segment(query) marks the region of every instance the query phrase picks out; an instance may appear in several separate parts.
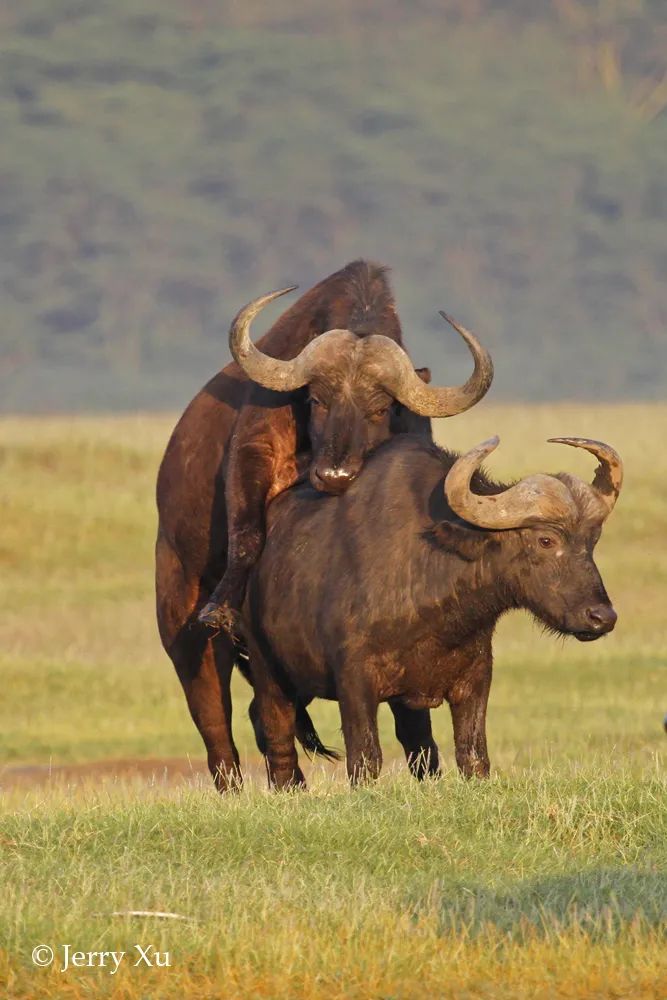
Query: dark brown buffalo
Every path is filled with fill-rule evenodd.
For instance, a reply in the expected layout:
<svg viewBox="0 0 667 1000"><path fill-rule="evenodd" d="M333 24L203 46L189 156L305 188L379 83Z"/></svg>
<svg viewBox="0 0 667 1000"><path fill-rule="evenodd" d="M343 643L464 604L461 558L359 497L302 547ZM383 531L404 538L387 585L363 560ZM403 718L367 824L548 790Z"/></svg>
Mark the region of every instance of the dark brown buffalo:
<svg viewBox="0 0 667 1000"><path fill-rule="evenodd" d="M230 332L230 348L237 363L256 384L272 394L256 397L259 407L243 407L230 444L225 494L229 531L228 562L225 573L199 617L199 621L234 633L238 612L242 604L249 572L260 554L264 539L264 512L267 502L297 480L308 464L310 481L317 490L335 494L344 492L359 474L366 455L394 433L415 429L430 437L429 417L445 417L464 412L486 394L494 372L490 357L471 333L444 314L440 313L465 339L476 365L466 385L455 388L429 386L430 374L425 368L416 373L396 334L395 315L385 334L378 316L383 299L374 300L372 290L358 286L364 309L360 329L331 329L314 339L293 360L276 359L257 349L249 338L250 323L266 305L292 289L269 293L246 305L233 322ZM307 387L307 396L299 395Z"/></svg>
<svg viewBox="0 0 667 1000"><path fill-rule="evenodd" d="M236 657L234 645L226 634L212 635L197 619L224 574L225 589L216 592L232 611L242 600L247 574L263 545L266 501L294 483L311 458L311 435L315 442L314 463L330 454L337 470L351 466L388 434L411 429L430 437L430 422L405 410L385 388L396 383L402 392L401 373L420 399L415 383L428 392L435 412L446 403L455 410L471 405L487 390L492 373L489 357L472 336L462 332L475 358L475 373L463 390L432 390L413 374L411 381L395 354L401 342L401 329L384 269L358 260L321 282L279 318L259 344L259 367L271 371L271 358L293 360L326 331L345 331L328 338L327 343L340 348L341 360L355 376L353 382L338 379L327 350L319 359L310 352L298 363L322 395L319 405L308 401L308 385L281 392L252 383L238 364L232 363L214 377L190 403L171 436L158 476L157 493L159 524L156 548L156 587L158 624L163 645L174 663L192 715L206 745L209 767L220 790L240 783L239 757L232 738L230 676ZM243 310L232 325L231 338L239 357L247 344L248 323L251 317L271 296ZM320 749L306 713L299 712L296 731L307 747ZM375 341L361 366L349 363L359 340ZM349 438L341 430L342 419L326 417L343 411L354 432ZM380 359L388 342L394 352L385 366ZM258 377L257 367L240 360Z"/></svg>
<svg viewBox="0 0 667 1000"><path fill-rule="evenodd" d="M409 435L389 441L370 456L356 483L341 497L317 497L308 486L296 486L269 507L267 543L249 584L245 612L254 690L265 741L270 780L278 787L303 782L294 744L295 705L319 697L339 700L349 775L353 781L380 773L381 759L377 725L378 703L388 701L411 770L419 777L438 771L438 750L432 736L428 710L447 700L451 709L457 765L464 775L489 775L485 720L492 670L492 637L497 620L506 610L526 608L551 631L588 641L612 631L617 619L593 559L593 550L622 485L622 462L607 444L576 438L552 439L591 451L600 462L592 487L570 474L533 475L510 487L497 484L478 471L482 460L499 444L496 437L459 458Z"/></svg>

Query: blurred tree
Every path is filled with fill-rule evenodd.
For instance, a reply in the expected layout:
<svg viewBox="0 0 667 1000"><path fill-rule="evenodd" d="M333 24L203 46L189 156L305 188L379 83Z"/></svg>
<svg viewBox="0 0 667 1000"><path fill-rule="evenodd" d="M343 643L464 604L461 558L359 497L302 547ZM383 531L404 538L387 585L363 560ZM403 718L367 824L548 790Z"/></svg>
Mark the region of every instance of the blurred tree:
<svg viewBox="0 0 667 1000"><path fill-rule="evenodd" d="M480 332L497 355L496 394L508 396L662 395L667 385L667 185L667 9L662 0L420 0L343 0L335 5L257 0L224 5L208 0L34 0L0 7L0 273L4 319L0 343L0 397L2 408L179 405L226 356L224 329L239 305L262 290L295 280L305 287L358 255L372 256L394 267L397 294L413 354L444 377L464 375L468 359L444 334L436 313L444 305Z"/></svg>

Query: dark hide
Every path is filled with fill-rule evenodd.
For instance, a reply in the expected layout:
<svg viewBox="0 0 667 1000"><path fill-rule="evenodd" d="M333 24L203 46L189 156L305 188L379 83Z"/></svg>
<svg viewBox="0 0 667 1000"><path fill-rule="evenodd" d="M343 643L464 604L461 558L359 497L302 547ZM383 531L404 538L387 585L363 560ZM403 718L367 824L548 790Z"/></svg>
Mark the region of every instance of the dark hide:
<svg viewBox="0 0 667 1000"><path fill-rule="evenodd" d="M224 632L214 635L196 620L224 573L226 589L215 596L235 608L241 602L248 573L263 546L266 501L292 484L310 462L310 407L305 389L289 394L273 393L250 382L234 362L208 382L186 409L171 436L158 476L157 499L159 522L156 550L157 617L161 639L178 672L193 719L205 742L210 770L220 790L237 785L241 780L238 755L231 732L230 676L236 657L233 641ZM264 353L284 359L294 358L313 338L331 328L347 328L359 334L381 333L401 344L401 329L384 269L363 261L355 261L314 287L285 312L258 344ZM430 438L430 421L393 406L385 421L387 433L375 435L370 447L389 434L416 429ZM312 735L307 714L301 720L305 743L312 746Z"/></svg>
<svg viewBox="0 0 667 1000"><path fill-rule="evenodd" d="M377 729L377 704L388 701L396 717L398 734L411 767L418 776L437 770L438 753L425 712L447 700L452 714L457 764L464 775L488 776L485 718L492 671L492 637L498 617L510 609L526 608L551 630L589 640L611 630L616 619L592 556L602 526L569 476L561 476L575 499L577 514L567 522L500 531L484 531L459 520L446 504L443 482L456 457L405 435L380 446L368 460L359 478L342 497L324 497L301 485L278 498L269 508L267 545L250 581L245 609L254 689L266 738L270 779L279 786L302 782L293 739L295 705L317 697L339 700L350 777L377 776L382 762ZM507 488L476 473L473 492L495 495Z"/></svg>

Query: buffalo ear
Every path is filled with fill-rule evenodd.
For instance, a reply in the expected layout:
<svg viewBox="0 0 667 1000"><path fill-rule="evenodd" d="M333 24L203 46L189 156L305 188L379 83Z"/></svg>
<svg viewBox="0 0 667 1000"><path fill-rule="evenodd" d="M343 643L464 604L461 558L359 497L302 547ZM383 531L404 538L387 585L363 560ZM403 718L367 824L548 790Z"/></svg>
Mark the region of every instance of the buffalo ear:
<svg viewBox="0 0 667 1000"><path fill-rule="evenodd" d="M435 524L428 534L432 543L468 562L473 562L480 558L486 548L491 544L492 540L487 532L450 521L443 520Z"/></svg>
<svg viewBox="0 0 667 1000"><path fill-rule="evenodd" d="M431 426L429 418L422 417L414 413L398 401L395 401L391 409L390 428L391 434L412 433L422 435L431 440ZM422 381L427 384L431 382L431 372L428 367L415 369L415 372Z"/></svg>

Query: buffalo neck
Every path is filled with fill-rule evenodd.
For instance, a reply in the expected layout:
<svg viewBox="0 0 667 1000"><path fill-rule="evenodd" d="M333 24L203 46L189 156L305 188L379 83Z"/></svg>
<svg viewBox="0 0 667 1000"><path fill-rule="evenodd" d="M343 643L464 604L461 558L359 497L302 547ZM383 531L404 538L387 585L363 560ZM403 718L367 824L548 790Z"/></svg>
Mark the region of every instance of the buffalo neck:
<svg viewBox="0 0 667 1000"><path fill-rule="evenodd" d="M507 554L502 546L491 539L477 558L467 559L439 545L426 541L418 557L420 563L410 575L413 588L412 600L419 615L435 626L445 642L459 643L480 631L492 628L503 613L521 606L512 586L507 571Z"/></svg>

